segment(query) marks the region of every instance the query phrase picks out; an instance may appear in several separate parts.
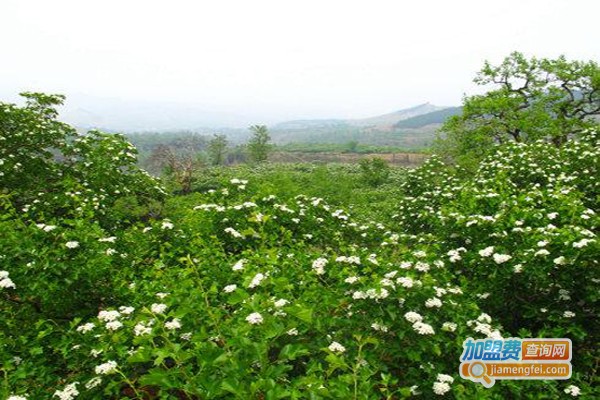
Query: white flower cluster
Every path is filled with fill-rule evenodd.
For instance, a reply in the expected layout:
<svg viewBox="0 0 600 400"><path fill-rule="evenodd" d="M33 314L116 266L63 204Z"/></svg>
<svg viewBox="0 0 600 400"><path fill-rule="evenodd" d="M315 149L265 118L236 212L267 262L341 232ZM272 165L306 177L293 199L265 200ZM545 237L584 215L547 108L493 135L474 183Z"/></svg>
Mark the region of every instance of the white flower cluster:
<svg viewBox="0 0 600 400"><path fill-rule="evenodd" d="M9 277L9 273L6 271L0 271L0 288L11 288L15 289L16 287L14 283Z"/></svg>
<svg viewBox="0 0 600 400"><path fill-rule="evenodd" d="M414 282L412 278L408 277L400 277L396 279L396 283L401 285L406 288L412 288L414 284Z"/></svg>
<svg viewBox="0 0 600 400"><path fill-rule="evenodd" d="M164 220L161 225L161 229L166 230L170 230L174 228L174 224L168 220Z"/></svg>
<svg viewBox="0 0 600 400"><path fill-rule="evenodd" d="M415 269L416 270L422 272L428 272L430 269L430 265L427 263L419 261L420 262L415 263L414 267Z"/></svg>
<svg viewBox="0 0 600 400"><path fill-rule="evenodd" d="M568 394L574 397L578 396L582 393L581 392L580 388L574 385L569 385L568 387L564 389L564 393Z"/></svg>
<svg viewBox="0 0 600 400"><path fill-rule="evenodd" d="M422 322L423 318L420 314L410 311L405 314L404 317L408 322L413 323L412 328L418 333L422 335L431 335L436 334L432 326L428 324Z"/></svg>
<svg viewBox="0 0 600 400"><path fill-rule="evenodd" d="M257 273L253 278L248 286L248 288L254 288L260 285L260 284L265 277L265 275L261 273Z"/></svg>
<svg viewBox="0 0 600 400"><path fill-rule="evenodd" d="M261 324L264 320L261 314L257 312L254 312L247 316L246 319L247 322L254 325Z"/></svg>
<svg viewBox="0 0 600 400"><path fill-rule="evenodd" d="M388 290L384 288L380 288L379 291L376 289L369 289L365 292L361 291L355 291L352 296L354 300L365 299L373 299L378 300L387 298L389 296L389 292Z"/></svg>
<svg viewBox="0 0 600 400"><path fill-rule="evenodd" d="M230 234L231 235L235 238L243 238L243 235L233 228L229 227L224 229L225 232Z"/></svg>
<svg viewBox="0 0 600 400"><path fill-rule="evenodd" d="M437 376L437 380L433 385L433 390L435 394L439 395L443 395L449 391L451 390L450 383L454 383L454 379L450 376L445 374L438 374Z"/></svg>
<svg viewBox="0 0 600 400"><path fill-rule="evenodd" d="M134 327L134 335L136 336L140 336L148 334L150 334L152 331L151 325L152 327L154 321L146 322L141 321L143 322L138 322Z"/></svg>
<svg viewBox="0 0 600 400"><path fill-rule="evenodd" d="M335 261L338 262L352 264L360 265L361 263L361 261L359 257L357 256L338 256Z"/></svg>
<svg viewBox="0 0 600 400"><path fill-rule="evenodd" d="M497 264L501 264L506 262L512 258L510 255L504 254L500 254L496 253L492 255L494 260Z"/></svg>
<svg viewBox="0 0 600 400"><path fill-rule="evenodd" d="M346 350L346 348L338 342L334 341L328 347L328 348L331 352L338 353L344 353Z"/></svg>
<svg viewBox="0 0 600 400"><path fill-rule="evenodd" d="M328 260L324 258L318 258L312 262L312 269L314 270L317 275L322 275L326 272L325 271L324 267L328 264Z"/></svg>
<svg viewBox="0 0 600 400"><path fill-rule="evenodd" d="M91 323L85 323L85 324L78 326L76 329L77 332L86 333L92 330L95 326L95 324Z"/></svg>
<svg viewBox="0 0 600 400"><path fill-rule="evenodd" d="M451 250L447 252L447 254L449 257L449 261L453 263L457 263L456 262L461 260L462 258L460 254L462 252L466 252L466 249L463 247L460 248Z"/></svg>
<svg viewBox="0 0 600 400"><path fill-rule="evenodd" d="M105 322L105 327L109 330L113 330L111 331L117 330L124 325L117 319L122 316L119 311L113 310L103 310L99 312L97 317L99 320ZM88 324L85 324L80 327L82 330L81 332L85 333L89 327L85 328L83 327Z"/></svg>
<svg viewBox="0 0 600 400"><path fill-rule="evenodd" d="M439 308L442 306L442 302L439 298L435 297L429 299L425 302L425 306L429 308L431 308L435 307Z"/></svg>
<svg viewBox="0 0 600 400"><path fill-rule="evenodd" d="M102 383L102 378L100 377L95 377L91 379L85 384L86 389L90 390L96 387Z"/></svg>
<svg viewBox="0 0 600 400"><path fill-rule="evenodd" d="M165 312L167 308L167 305L162 303L153 303L150 308L152 313L159 314L161 314Z"/></svg>
<svg viewBox="0 0 600 400"><path fill-rule="evenodd" d="M116 372L118 366L116 362L111 360L105 363L99 365L95 367L95 373L99 375L108 375Z"/></svg>
<svg viewBox="0 0 600 400"><path fill-rule="evenodd" d="M27 400L27 398L26 396L16 395L11 395L5 400Z"/></svg>
<svg viewBox="0 0 600 400"><path fill-rule="evenodd" d="M165 323L165 329L169 330L173 330L180 329L181 327L181 321L177 318L175 318Z"/></svg>
<svg viewBox="0 0 600 400"><path fill-rule="evenodd" d="M69 384L62 390L57 390L53 395L53 397L59 397L60 400L70 400L74 399L78 394L79 396L79 392L76 388L76 384L77 386L78 382L73 382L75 383Z"/></svg>
<svg viewBox="0 0 600 400"><path fill-rule="evenodd" d="M244 264L245 264L247 260L243 259L241 259L235 263L232 268L233 271L237 271L245 269L244 268Z"/></svg>
<svg viewBox="0 0 600 400"><path fill-rule="evenodd" d="M40 224L36 224L36 226L40 229L41 229L45 232L49 232L57 228L57 226L53 225Z"/></svg>
<svg viewBox="0 0 600 400"><path fill-rule="evenodd" d="M479 255L483 257L487 257L491 256L494 252L494 246L489 246L484 249L479 251Z"/></svg>
<svg viewBox="0 0 600 400"><path fill-rule="evenodd" d="M281 308L289 304L289 301L285 299L282 298L274 302L274 306L277 308Z"/></svg>
<svg viewBox="0 0 600 400"><path fill-rule="evenodd" d="M236 290L237 289L237 285L235 284L231 284L224 287L223 290L226 293L230 293Z"/></svg>

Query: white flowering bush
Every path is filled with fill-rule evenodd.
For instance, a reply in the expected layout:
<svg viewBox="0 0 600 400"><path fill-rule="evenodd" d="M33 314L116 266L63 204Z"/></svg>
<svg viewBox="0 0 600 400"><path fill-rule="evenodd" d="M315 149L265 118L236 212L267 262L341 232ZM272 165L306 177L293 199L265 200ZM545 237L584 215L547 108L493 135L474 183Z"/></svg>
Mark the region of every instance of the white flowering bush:
<svg viewBox="0 0 600 400"><path fill-rule="evenodd" d="M542 143L505 145L472 176L432 158L413 172L390 169L390 181L375 188L361 187L359 167L271 166L208 170L199 174L191 195L170 197L160 212L140 211L146 198L161 197L156 181L134 168L133 150L125 142L97 133L68 136L61 157L54 158L57 138L70 128L55 121L56 125L42 126L34 135L55 129L44 144L50 152L28 158L22 151L18 163L36 162L48 169L51 178L45 188L30 175L1 181L0 212L0 399L276 399L521 398L598 397L593 384L599 330L596 319L599 282L597 256L598 149L595 131L556 150ZM500 381L491 389L461 379L457 371L464 338L495 338L512 336L570 337L574 344L574 372L571 381ZM36 97L27 109L5 104L0 122L11 128L7 115L22 113L19 122L54 116L51 105L58 99ZM4 174L15 170L13 160Z"/></svg>
<svg viewBox="0 0 600 400"><path fill-rule="evenodd" d="M482 162L474 175L464 176L434 160L410 173L404 188L408 196L402 200L397 218L401 226L413 233L430 232L446 255L449 266L471 296L477 298L480 306L496 317L509 335L524 337L570 337L575 346L574 365L588 381L593 373L593 365L599 354L596 345L600 326L593 317L599 299L600 267L597 256L600 249L597 236L598 218L599 160L598 130L590 130L577 141L571 141L558 148L541 141L529 144L511 143L498 148L494 155Z"/></svg>
<svg viewBox="0 0 600 400"><path fill-rule="evenodd" d="M158 201L164 193L159 183L136 165L137 151L123 136L93 131L81 135L72 127L57 120L58 113L56 107L63 103L64 96L35 93L22 93L27 102L24 107L0 102L0 188L15 209L31 220L48 223L53 217L66 218L93 218L104 226L108 227L134 219L158 208Z"/></svg>

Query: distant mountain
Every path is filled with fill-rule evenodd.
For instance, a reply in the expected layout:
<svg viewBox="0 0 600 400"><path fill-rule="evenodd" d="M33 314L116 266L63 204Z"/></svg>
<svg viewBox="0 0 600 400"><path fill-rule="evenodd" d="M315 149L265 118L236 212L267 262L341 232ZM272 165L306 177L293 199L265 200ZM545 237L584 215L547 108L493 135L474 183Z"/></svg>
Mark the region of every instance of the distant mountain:
<svg viewBox="0 0 600 400"><path fill-rule="evenodd" d="M417 106L378 116L360 119L323 119L290 121L270 126L271 135L275 144L300 143L317 143L340 144L354 142L365 144L387 146L395 146L415 149L422 148L431 144L435 136L436 131L446 118L461 112L461 107L442 107L426 103Z"/></svg>
<svg viewBox="0 0 600 400"><path fill-rule="evenodd" d="M351 125L363 127L369 127L388 128L393 126L400 121L430 113L446 109L447 107L436 106L429 103L425 103L413 107L378 116L362 119L348 120L347 122Z"/></svg>
<svg viewBox="0 0 600 400"><path fill-rule="evenodd" d="M436 106L429 103L425 103L413 107L377 116L360 119L328 119L298 120L288 121L277 124L271 127L273 130L296 130L319 129L330 129L328 128L338 129L346 127L354 127L380 129L388 130L400 121L426 114L446 109L447 107Z"/></svg>
<svg viewBox="0 0 600 400"><path fill-rule="evenodd" d="M462 111L462 107L447 107L439 110L398 121L393 126L397 129L415 129L424 127L429 125L436 124L442 124L448 118L455 115L459 115Z"/></svg>

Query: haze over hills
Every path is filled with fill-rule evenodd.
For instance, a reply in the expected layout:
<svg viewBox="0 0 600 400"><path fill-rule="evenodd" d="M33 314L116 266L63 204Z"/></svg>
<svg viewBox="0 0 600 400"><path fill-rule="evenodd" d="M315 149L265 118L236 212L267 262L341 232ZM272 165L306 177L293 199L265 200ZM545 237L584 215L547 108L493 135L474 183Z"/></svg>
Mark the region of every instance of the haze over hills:
<svg viewBox="0 0 600 400"><path fill-rule="evenodd" d="M221 110L197 105L152 101L127 101L120 99L100 98L82 95L68 97L66 104L61 110L61 119L83 130L95 128L111 131L124 132L170 132L186 130L203 134L225 133L233 144L245 142L249 136L248 126L258 123L263 123L264 119L225 112ZM355 141L364 144L413 148L423 147L431 143L436 131L447 117L460 113L460 107L442 107L427 103L368 118L291 120L268 125L273 142L277 144L298 143L346 143Z"/></svg>
<svg viewBox="0 0 600 400"><path fill-rule="evenodd" d="M442 107L426 103L417 106L374 117L359 119L334 119L296 120L277 124L270 128L274 142L279 144L296 143L340 143L356 141L365 144L388 146L397 146L409 148L421 148L431 144L437 130L448 117L460 113L461 107Z"/></svg>
<svg viewBox="0 0 600 400"><path fill-rule="evenodd" d="M358 119L328 119L298 120L288 121L274 125L271 129L278 130L322 128L348 126L359 127L369 127L383 129L388 129L394 126L397 122L421 115L445 109L448 107L441 107L433 105L429 103L425 103L417 106L373 117Z"/></svg>

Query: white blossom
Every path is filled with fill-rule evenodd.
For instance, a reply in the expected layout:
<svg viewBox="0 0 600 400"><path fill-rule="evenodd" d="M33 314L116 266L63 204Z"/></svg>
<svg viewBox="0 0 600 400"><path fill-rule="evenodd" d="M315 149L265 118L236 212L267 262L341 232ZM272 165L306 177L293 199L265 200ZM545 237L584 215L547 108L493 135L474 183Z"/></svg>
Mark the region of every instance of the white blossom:
<svg viewBox="0 0 600 400"><path fill-rule="evenodd" d="M418 333L422 335L431 335L435 334L435 331L434 331L432 326L419 321L418 321L413 324L413 329Z"/></svg>
<svg viewBox="0 0 600 400"><path fill-rule="evenodd" d="M114 331L117 330L123 326L123 325L120 321L116 320L115 321L111 321L106 323L105 327L110 330Z"/></svg>
<svg viewBox="0 0 600 400"><path fill-rule="evenodd" d="M152 332L151 323L139 322L134 327L134 332L135 336L140 336L144 335L149 334Z"/></svg>
<svg viewBox="0 0 600 400"><path fill-rule="evenodd" d="M126 306L123 306L119 307L119 312L124 315L128 315L132 314L135 310L135 308L134 307Z"/></svg>
<svg viewBox="0 0 600 400"><path fill-rule="evenodd" d="M279 308L283 307L289 303L289 301L285 299L282 298L274 302L274 306L277 308Z"/></svg>
<svg viewBox="0 0 600 400"><path fill-rule="evenodd" d="M328 262L328 260L324 258L319 258L315 260L314 260L312 264L312 268L315 272L317 275L321 275L325 273L324 267L325 267Z"/></svg>
<svg viewBox="0 0 600 400"><path fill-rule="evenodd" d="M495 253L493 256L494 261L498 264L501 264L511 259L512 258L510 255L502 254Z"/></svg>
<svg viewBox="0 0 600 400"><path fill-rule="evenodd" d="M229 227L224 229L225 232L230 234L231 235L236 238L241 238L244 236L233 228Z"/></svg>
<svg viewBox="0 0 600 400"><path fill-rule="evenodd" d="M162 314L167 309L167 305L162 303L153 303L151 306L151 312L157 314Z"/></svg>
<svg viewBox="0 0 600 400"><path fill-rule="evenodd" d="M581 392L580 388L574 385L571 385L564 389L565 394L569 394L574 397L578 396L582 393Z"/></svg>
<svg viewBox="0 0 600 400"><path fill-rule="evenodd" d="M489 246L484 249L479 251L479 255L483 257L488 257L492 255L494 251L494 246Z"/></svg>
<svg viewBox="0 0 600 400"><path fill-rule="evenodd" d="M428 299L425 303L425 306L429 308L431 308L435 307L440 308L442 305L442 301L438 298L436 297Z"/></svg>
<svg viewBox="0 0 600 400"><path fill-rule="evenodd" d="M413 279L409 277L400 277L396 279L396 283L401 285L406 288L410 288L413 287L414 283Z"/></svg>
<svg viewBox="0 0 600 400"><path fill-rule="evenodd" d="M107 322L114 321L120 317L121 316L120 312L115 310L111 310L107 311L108 310L103 310L101 311L100 311L97 317L99 320Z"/></svg>
<svg viewBox="0 0 600 400"><path fill-rule="evenodd" d="M8 272L4 271L0 271L0 288L11 288L15 289L16 287L14 283L8 276Z"/></svg>
<svg viewBox="0 0 600 400"><path fill-rule="evenodd" d="M454 379L452 376L444 374L439 374L437 376L437 380L440 382L454 383Z"/></svg>
<svg viewBox="0 0 600 400"><path fill-rule="evenodd" d="M92 389L96 387L102 383L102 378L100 377L94 377L85 384L86 389Z"/></svg>
<svg viewBox="0 0 600 400"><path fill-rule="evenodd" d="M223 290L226 293L230 293L236 290L237 289L237 285L235 284L231 284L224 287Z"/></svg>
<svg viewBox="0 0 600 400"><path fill-rule="evenodd" d="M249 285L247 286L250 288L254 288L260 285L261 281L265 278L265 275L261 273L257 273L253 278Z"/></svg>
<svg viewBox="0 0 600 400"><path fill-rule="evenodd" d="M446 393L451 389L449 384L444 382L435 382L433 385L433 390L435 394L439 395L443 395Z"/></svg>
<svg viewBox="0 0 600 400"><path fill-rule="evenodd" d="M165 323L165 327L167 330L171 330L180 329L181 327L181 323L179 319L178 318L174 318L174 319L170 321Z"/></svg>
<svg viewBox="0 0 600 400"><path fill-rule="evenodd" d="M63 390L56 390L54 394L53 393L53 397L59 397L60 400L70 400L74 399L78 394L79 396L79 392L76 388L76 385L79 383L77 382L76 382L66 385Z"/></svg>
<svg viewBox="0 0 600 400"><path fill-rule="evenodd" d="M410 311L405 314L404 317L408 322L413 323L422 321L423 317L419 314L415 312Z"/></svg>
<svg viewBox="0 0 600 400"><path fill-rule="evenodd" d="M559 265L565 265L567 261L565 257L563 256L562 256L555 258L553 261L554 264Z"/></svg>
<svg viewBox="0 0 600 400"><path fill-rule="evenodd" d="M516 264L518 265L514 265L513 268L514 273L521 273L523 269L523 268L522 264Z"/></svg>
<svg viewBox="0 0 600 400"><path fill-rule="evenodd" d="M346 350L346 348L342 345L340 343L333 341L328 347L329 350L336 353L344 353Z"/></svg>
<svg viewBox="0 0 600 400"><path fill-rule="evenodd" d="M70 249L74 249L80 246L78 241L69 241L65 243L65 246Z"/></svg>
<svg viewBox="0 0 600 400"><path fill-rule="evenodd" d="M240 259L240 260L236 262L232 268L233 271L238 271L243 269L246 261L245 259Z"/></svg>
<svg viewBox="0 0 600 400"><path fill-rule="evenodd" d="M85 323L85 324L78 326L76 329L77 332L86 333L92 330L95 326L93 323Z"/></svg>
<svg viewBox="0 0 600 400"><path fill-rule="evenodd" d="M116 372L118 366L116 362L114 361L109 361L107 362L99 365L95 367L95 373L99 375L106 375L111 374Z"/></svg>
<svg viewBox="0 0 600 400"><path fill-rule="evenodd" d="M256 324L260 324L263 322L263 318L261 314L257 312L253 312L255 313L252 313L246 317L246 321L251 324L256 325Z"/></svg>

